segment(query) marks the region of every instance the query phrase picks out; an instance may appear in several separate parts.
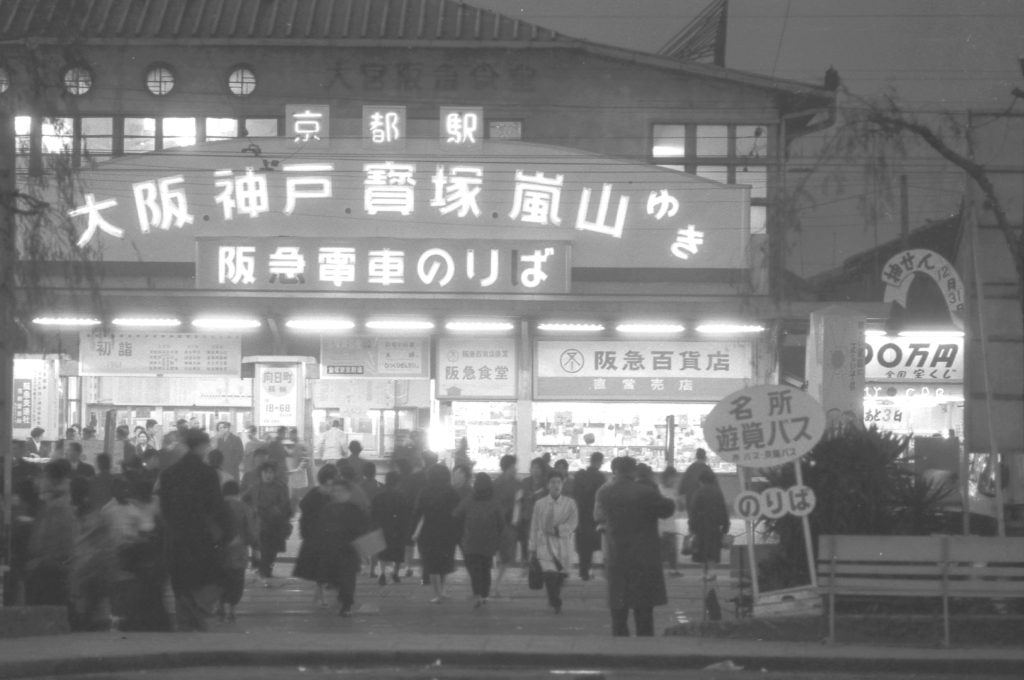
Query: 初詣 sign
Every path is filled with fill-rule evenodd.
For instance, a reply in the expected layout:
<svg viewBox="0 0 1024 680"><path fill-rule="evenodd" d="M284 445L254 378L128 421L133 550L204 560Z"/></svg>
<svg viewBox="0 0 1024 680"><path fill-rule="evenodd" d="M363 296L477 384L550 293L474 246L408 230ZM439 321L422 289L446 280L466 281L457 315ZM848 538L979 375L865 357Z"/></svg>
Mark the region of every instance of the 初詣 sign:
<svg viewBox="0 0 1024 680"><path fill-rule="evenodd" d="M167 332L117 332L113 333L81 332L79 346L80 376L193 376L198 377L221 376L241 376L241 337L236 335L194 334Z"/></svg>
<svg viewBox="0 0 1024 680"><path fill-rule="evenodd" d="M826 426L825 414L820 404L808 394L793 387L760 385L742 389L727 396L718 403L704 421L703 429L705 441L718 456L739 466L757 468L771 467L794 461L809 452L824 434Z"/></svg>

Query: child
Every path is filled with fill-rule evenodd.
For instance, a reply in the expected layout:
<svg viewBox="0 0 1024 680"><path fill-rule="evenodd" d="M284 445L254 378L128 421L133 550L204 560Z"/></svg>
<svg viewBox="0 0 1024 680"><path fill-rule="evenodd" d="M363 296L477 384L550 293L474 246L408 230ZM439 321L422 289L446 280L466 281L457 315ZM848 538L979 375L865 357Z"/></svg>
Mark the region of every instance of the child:
<svg viewBox="0 0 1024 680"><path fill-rule="evenodd" d="M241 500L239 483L232 479L224 483L222 490L232 523L234 537L224 549L222 566L224 577L222 601L217 614L222 620L225 616L224 605L227 605L227 621L235 622L235 608L242 596L245 583L245 572L248 562L248 548L257 550L259 546L258 535L255 524L256 520L252 509Z"/></svg>

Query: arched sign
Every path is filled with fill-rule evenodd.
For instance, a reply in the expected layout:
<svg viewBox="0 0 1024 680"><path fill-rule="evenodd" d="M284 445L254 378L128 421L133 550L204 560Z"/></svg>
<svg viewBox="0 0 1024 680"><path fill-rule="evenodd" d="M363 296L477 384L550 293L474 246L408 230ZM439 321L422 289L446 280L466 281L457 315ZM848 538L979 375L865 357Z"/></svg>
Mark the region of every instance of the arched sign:
<svg viewBox="0 0 1024 680"><path fill-rule="evenodd" d="M771 467L794 461L809 452L819 441L826 429L826 417L820 403L806 393L794 387L771 385L760 385L739 390L720 400L706 419L703 426L704 439L718 456L739 466L757 468Z"/></svg>
<svg viewBox="0 0 1024 680"><path fill-rule="evenodd" d="M964 329L964 303L965 297L964 284L952 264L939 254L927 249L912 249L898 253L888 260L883 269L882 279L886 286L884 294L884 303L897 302L906 308L909 290L915 274L920 273L929 276L939 288L946 303L954 324L960 329Z"/></svg>

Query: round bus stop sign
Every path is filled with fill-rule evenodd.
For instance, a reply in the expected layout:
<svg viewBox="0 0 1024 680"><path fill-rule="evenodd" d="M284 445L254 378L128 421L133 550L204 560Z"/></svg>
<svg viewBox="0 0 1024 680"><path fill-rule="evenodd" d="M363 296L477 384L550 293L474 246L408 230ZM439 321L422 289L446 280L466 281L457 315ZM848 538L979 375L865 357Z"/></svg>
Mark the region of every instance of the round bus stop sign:
<svg viewBox="0 0 1024 680"><path fill-rule="evenodd" d="M825 432L826 420L822 407L813 397L796 388L785 386L760 385L742 389L729 395L720 401L706 418L703 427L704 439L720 458L740 466L756 468L771 467L794 461L809 452L817 443Z"/></svg>

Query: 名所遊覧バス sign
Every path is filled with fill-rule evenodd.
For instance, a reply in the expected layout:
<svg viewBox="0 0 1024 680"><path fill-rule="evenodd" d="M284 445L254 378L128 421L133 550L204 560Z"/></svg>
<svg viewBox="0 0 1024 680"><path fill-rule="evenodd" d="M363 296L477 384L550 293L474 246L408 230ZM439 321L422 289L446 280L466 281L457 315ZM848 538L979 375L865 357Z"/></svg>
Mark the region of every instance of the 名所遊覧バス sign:
<svg viewBox="0 0 1024 680"><path fill-rule="evenodd" d="M805 392L792 387L760 385L743 389L727 396L718 403L704 421L703 430L705 440L717 455L727 461L743 467L760 468L776 466L796 460L811 450L824 433L826 425L825 415L820 404Z"/></svg>

